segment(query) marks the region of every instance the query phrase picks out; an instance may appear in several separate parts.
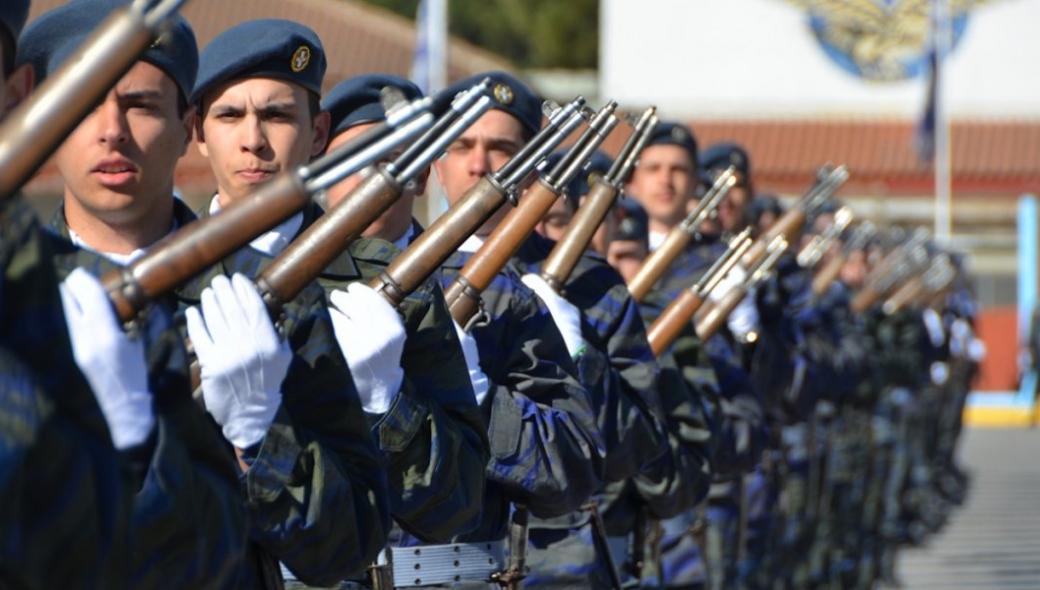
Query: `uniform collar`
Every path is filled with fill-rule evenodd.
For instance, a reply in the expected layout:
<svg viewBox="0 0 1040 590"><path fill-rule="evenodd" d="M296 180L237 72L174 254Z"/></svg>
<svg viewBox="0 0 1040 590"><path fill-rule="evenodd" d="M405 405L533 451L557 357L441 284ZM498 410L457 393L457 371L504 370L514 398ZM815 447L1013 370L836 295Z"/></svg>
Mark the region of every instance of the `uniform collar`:
<svg viewBox="0 0 1040 590"><path fill-rule="evenodd" d="M298 212L275 227L265 232L252 240L249 245L254 249L270 257L274 257L280 254L292 242L302 229L304 222L304 212ZM216 215L221 209L218 196L214 195L211 200L207 211L209 215Z"/></svg>

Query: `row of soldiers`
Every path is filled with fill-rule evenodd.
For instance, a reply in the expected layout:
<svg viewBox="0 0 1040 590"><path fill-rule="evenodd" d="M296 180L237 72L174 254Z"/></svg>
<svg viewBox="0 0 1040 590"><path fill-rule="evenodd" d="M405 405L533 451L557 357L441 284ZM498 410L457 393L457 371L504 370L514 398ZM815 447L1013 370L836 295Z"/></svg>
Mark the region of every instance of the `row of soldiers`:
<svg viewBox="0 0 1040 590"><path fill-rule="evenodd" d="M159 33L126 59L127 68L58 140L52 157L64 185L61 207L42 225L21 198L7 193L1 206L0 370L0 586L15 588L547 587L568 588L868 588L893 572L895 550L938 529L967 488L954 459L960 413L979 352L960 261L919 235L873 232L830 199L846 175L843 168L825 167L804 199L785 211L776 199L755 196L748 153L725 143L700 152L690 130L644 111L613 162L597 148L623 120L612 102L595 112L580 97L565 105L546 104L522 82L501 71L472 76L433 98L397 76L373 74L342 81L323 94L326 58L318 35L296 21L250 20L219 34L200 54L191 27L162 1L73 0L25 25L29 0L0 6L6 123L52 124L32 115L37 99L86 67L88 34L129 15ZM193 142L211 166L218 190L196 213L174 193L174 166ZM411 217L428 184L437 184L452 207L427 229Z"/></svg>

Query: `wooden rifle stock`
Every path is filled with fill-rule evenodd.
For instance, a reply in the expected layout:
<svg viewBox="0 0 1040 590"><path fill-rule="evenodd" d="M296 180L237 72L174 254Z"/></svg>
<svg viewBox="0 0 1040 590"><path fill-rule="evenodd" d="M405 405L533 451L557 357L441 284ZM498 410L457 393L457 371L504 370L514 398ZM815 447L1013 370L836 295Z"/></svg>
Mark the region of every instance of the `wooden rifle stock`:
<svg viewBox="0 0 1040 590"><path fill-rule="evenodd" d="M518 206L511 210L463 267L454 281L445 292L445 298L452 316L460 326L466 326L479 310L480 295L489 285L552 206L560 194L541 178L522 197Z"/></svg>
<svg viewBox="0 0 1040 590"><path fill-rule="evenodd" d="M925 290L925 285L923 280L918 274L910 278L893 292L891 296L882 304L882 310L887 315L892 315L899 312L915 301Z"/></svg>
<svg viewBox="0 0 1040 590"><path fill-rule="evenodd" d="M130 321L152 300L169 292L248 243L259 234L285 220L304 207L310 200L310 195L296 174L283 174L243 199L232 204L218 215L197 220L157 243L143 256L127 267L107 273L101 279L120 318L124 321Z"/></svg>
<svg viewBox="0 0 1040 590"><path fill-rule="evenodd" d="M541 276L555 291L560 292L583 254L586 250L594 235L613 205L619 193L618 189L601 178L595 182L582 204L573 217L564 236L554 247L542 266Z"/></svg>
<svg viewBox="0 0 1040 590"><path fill-rule="evenodd" d="M696 323L696 331L701 340L705 341L714 335L726 322L728 317L746 296L748 291L746 285L740 285L732 289L717 302L715 306Z"/></svg>
<svg viewBox="0 0 1040 590"><path fill-rule="evenodd" d="M377 277L368 284L396 307L450 257L466 239L493 215L507 200L506 190L486 175L454 206L446 213L437 219Z"/></svg>
<svg viewBox="0 0 1040 590"><path fill-rule="evenodd" d="M850 304L850 309L856 313L863 313L874 305L885 294L879 292L870 285L866 283L857 294L853 298Z"/></svg>
<svg viewBox="0 0 1040 590"><path fill-rule="evenodd" d="M691 289L684 289L675 300L667 306L660 316L656 319L647 331L647 337L652 350L655 356L659 356L671 343L675 341L689 323L691 319L703 305L704 299L699 296Z"/></svg>
<svg viewBox="0 0 1040 590"><path fill-rule="evenodd" d="M268 308L276 315L283 305L294 298L360 236L365 229L391 206L401 195L403 188L382 166L378 166L370 176L365 179L340 203L326 212L289 245L257 279L258 286Z"/></svg>
<svg viewBox="0 0 1040 590"><path fill-rule="evenodd" d="M144 14L130 8L116 11L101 24L54 75L50 76L24 103L10 113L0 126L0 200L12 196L26 182L138 59L154 40L157 32Z"/></svg>
<svg viewBox="0 0 1040 590"><path fill-rule="evenodd" d="M822 296L839 275L843 266L846 261L846 257L844 253L838 253L829 260L814 276L812 282L812 292L817 297Z"/></svg>
<svg viewBox="0 0 1040 590"><path fill-rule="evenodd" d="M742 262L746 268L750 268L757 264L767 253L768 245L779 236L783 236L789 243L800 232L807 218L806 212L799 207L792 207L764 234L755 242L744 256Z"/></svg>
<svg viewBox="0 0 1040 590"><path fill-rule="evenodd" d="M650 254L628 285L629 290L635 302L641 302L660 278L665 274L670 266L681 254L692 240L694 235L680 227L676 227L671 230L660 247Z"/></svg>

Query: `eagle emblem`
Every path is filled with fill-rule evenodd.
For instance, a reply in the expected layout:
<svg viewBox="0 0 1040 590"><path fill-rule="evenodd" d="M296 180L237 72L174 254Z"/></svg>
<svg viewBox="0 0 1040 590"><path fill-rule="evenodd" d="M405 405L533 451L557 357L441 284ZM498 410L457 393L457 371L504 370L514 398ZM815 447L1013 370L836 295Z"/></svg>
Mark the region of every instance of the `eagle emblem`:
<svg viewBox="0 0 1040 590"><path fill-rule="evenodd" d="M896 81L914 78L927 72L931 40L934 0L785 0L807 11L810 30L829 58L850 73L871 81ZM951 37L948 49L954 51L965 31L971 10L991 0L945 0Z"/></svg>

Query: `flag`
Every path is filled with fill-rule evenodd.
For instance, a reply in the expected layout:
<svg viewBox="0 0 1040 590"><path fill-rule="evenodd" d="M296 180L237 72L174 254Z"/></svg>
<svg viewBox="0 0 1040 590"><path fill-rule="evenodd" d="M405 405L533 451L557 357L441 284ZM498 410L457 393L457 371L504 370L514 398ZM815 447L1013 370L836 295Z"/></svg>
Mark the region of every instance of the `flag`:
<svg viewBox="0 0 1040 590"><path fill-rule="evenodd" d="M446 80L448 36L447 27L447 0L420 0L416 21L416 30L417 36L411 74L411 79L426 95L444 88Z"/></svg>
<svg viewBox="0 0 1040 590"><path fill-rule="evenodd" d="M915 137L915 146L919 159L923 162L930 163L934 160L936 141L937 94L940 62L937 43L933 42L928 55L928 83L926 100L924 110L917 126Z"/></svg>

